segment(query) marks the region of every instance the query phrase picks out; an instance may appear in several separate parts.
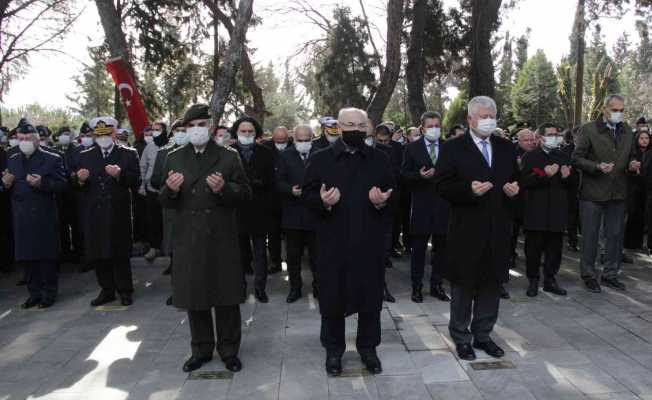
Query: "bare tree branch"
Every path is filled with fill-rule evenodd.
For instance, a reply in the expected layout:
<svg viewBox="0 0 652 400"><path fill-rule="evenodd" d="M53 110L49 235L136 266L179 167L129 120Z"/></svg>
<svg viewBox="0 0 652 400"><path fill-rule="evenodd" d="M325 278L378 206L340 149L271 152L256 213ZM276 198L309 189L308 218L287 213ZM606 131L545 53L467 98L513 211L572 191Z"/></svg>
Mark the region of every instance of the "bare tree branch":
<svg viewBox="0 0 652 400"><path fill-rule="evenodd" d="M376 63L379 70L379 75L382 80L384 69L381 56L375 43L371 30L368 17L365 8L363 0L359 0L359 2L364 20L364 22L369 38L371 44L374 52L374 58Z"/></svg>

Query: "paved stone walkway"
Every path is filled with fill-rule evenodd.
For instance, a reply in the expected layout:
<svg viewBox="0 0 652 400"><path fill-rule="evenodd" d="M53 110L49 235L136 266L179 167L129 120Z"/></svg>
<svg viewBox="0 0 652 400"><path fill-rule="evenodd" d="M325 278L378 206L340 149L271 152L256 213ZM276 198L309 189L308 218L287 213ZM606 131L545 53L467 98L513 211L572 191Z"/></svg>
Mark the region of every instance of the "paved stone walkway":
<svg viewBox="0 0 652 400"><path fill-rule="evenodd" d="M577 253L566 255L559 282L570 291L567 298L555 298L542 292L534 301L524 296L526 281L521 268L514 272L509 288L514 298L501 303L500 318L493 338L507 350L505 369L482 369L493 366L482 352L475 364L458 361L447 333L448 305L429 297L420 305L410 302L408 258L395 262L395 268L388 271L388 283L399 302L387 305L382 314L382 344L378 350L385 370L381 376L366 376L355 351L355 319L347 322L348 350L344 357L345 377L328 378L323 370L324 352L319 343L319 316L316 302L309 295L291 306L285 303L288 282L285 272L270 277L270 304L256 304L252 298L243 306L244 334L241 354L244 370L230 377L219 360L210 362L195 377L181 372L181 365L189 353L189 333L184 313L163 305L169 291L169 278L160 274L165 265L163 258L153 265L134 258L135 306L98 311L87 305L97 292L93 273L81 274L65 270L61 277L61 296L55 307L46 311L23 311L17 306L25 299L25 289L14 286L18 274L0 278L0 400L44 399L57 400L280 399L284 400L359 399L441 400L494 399L538 400L583 399L621 400L652 399L652 263L648 256L638 255L635 266L627 265L624 280L630 290L623 294L607 289L601 294L590 294L580 287L577 275Z"/></svg>

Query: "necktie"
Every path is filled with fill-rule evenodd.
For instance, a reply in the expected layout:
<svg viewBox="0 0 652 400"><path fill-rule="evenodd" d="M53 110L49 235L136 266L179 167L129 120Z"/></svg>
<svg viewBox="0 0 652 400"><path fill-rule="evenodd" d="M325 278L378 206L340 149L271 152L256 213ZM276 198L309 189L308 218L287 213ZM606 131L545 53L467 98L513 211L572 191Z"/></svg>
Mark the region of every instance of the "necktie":
<svg viewBox="0 0 652 400"><path fill-rule="evenodd" d="M486 140L482 140L481 142L482 148L482 154L486 161L489 166L491 166L490 158L487 146L488 144Z"/></svg>
<svg viewBox="0 0 652 400"><path fill-rule="evenodd" d="M430 145L430 149L429 153L433 166L436 162L437 157L436 150L436 143L431 143Z"/></svg>
<svg viewBox="0 0 652 400"><path fill-rule="evenodd" d="M104 151L104 159L108 158L109 154L108 151Z"/></svg>

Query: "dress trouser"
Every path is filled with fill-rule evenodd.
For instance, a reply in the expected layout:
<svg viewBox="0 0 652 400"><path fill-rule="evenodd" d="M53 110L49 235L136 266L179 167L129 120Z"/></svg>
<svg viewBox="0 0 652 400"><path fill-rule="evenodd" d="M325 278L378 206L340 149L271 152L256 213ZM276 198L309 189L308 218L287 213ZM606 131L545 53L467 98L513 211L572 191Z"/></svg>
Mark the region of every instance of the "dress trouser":
<svg viewBox="0 0 652 400"><path fill-rule="evenodd" d="M272 264L280 268L282 261L282 244L281 215L279 214L272 215L273 220L273 224L271 230L267 236L267 247L269 254L270 260Z"/></svg>
<svg viewBox="0 0 652 400"><path fill-rule="evenodd" d="M33 261L27 261L23 263L26 273L27 287L31 298L45 303L54 302L58 292L58 262L49 260L35 260Z"/></svg>
<svg viewBox="0 0 652 400"><path fill-rule="evenodd" d="M451 312L449 326L449 331L452 338L456 345L465 344L470 344L473 338L479 342L485 342L490 340L490 335L497 320L498 316L500 298L499 294L498 285L494 285L481 286L474 289L464 287L451 282Z"/></svg>
<svg viewBox="0 0 652 400"><path fill-rule="evenodd" d="M130 295L134 292L132 277L132 272L129 257L119 258L117 257L112 259L98 260L94 261L95 270L98 283L104 292L115 293L116 291L121 295Z"/></svg>
<svg viewBox="0 0 652 400"><path fill-rule="evenodd" d="M268 270L266 244L266 234L257 235L259 234L241 234L239 237L240 244L241 258L244 270L248 270L247 266L250 266L253 260L254 266L254 288L260 290L265 290L267 281ZM252 245L253 247L253 256L252 253Z"/></svg>
<svg viewBox="0 0 652 400"><path fill-rule="evenodd" d="M212 310L191 311L187 311L191 335L191 348L193 356L203 358L212 357L215 347L222 360L226 360L231 357L237 356L240 347L241 339L241 315L239 305L214 306L215 317L213 319Z"/></svg>
<svg viewBox="0 0 652 400"><path fill-rule="evenodd" d="M545 282L552 282L559 271L562 257L563 233L559 232L526 231L525 236L526 274L529 280L540 280L541 255L545 256L543 266Z"/></svg>
<svg viewBox="0 0 652 400"><path fill-rule="evenodd" d="M147 215L146 222L146 234L148 243L152 249L162 249L163 228L162 209L158 197L160 193L148 190L146 192L146 211Z"/></svg>
<svg viewBox="0 0 652 400"><path fill-rule="evenodd" d="M364 354L375 353L375 349L381 343L380 311L375 311L371 312L362 312L358 313L358 323L357 330L356 347L359 354ZM320 337L322 345L326 350L327 354L341 357L346 348L345 335L345 318L330 318L322 316Z"/></svg>
<svg viewBox="0 0 652 400"><path fill-rule="evenodd" d="M602 276L606 278L616 278L620 270L621 258L623 243L625 211L625 201L616 200L601 202L586 201L582 200L580 204L580 213L582 229L582 239L580 268L581 276L584 280L596 278L597 274L595 268L601 224L604 226L605 240L605 265Z"/></svg>
<svg viewBox="0 0 652 400"><path fill-rule="evenodd" d="M430 235L411 235L412 252L411 259L411 276L412 286L415 287L422 285L424 275L426 254L428 247L428 241L432 238L432 245L430 261L432 270L431 269L430 288L442 284L442 274L445 269L446 249L446 235L441 235L434 234Z"/></svg>
<svg viewBox="0 0 652 400"><path fill-rule="evenodd" d="M286 230L286 236L287 258L289 278L291 289L302 289L301 264L302 256L306 247L308 249L309 257L309 264L313 277L312 284L313 288L317 287L318 279L316 272L316 261L317 257L316 240L316 236L314 232L301 230Z"/></svg>

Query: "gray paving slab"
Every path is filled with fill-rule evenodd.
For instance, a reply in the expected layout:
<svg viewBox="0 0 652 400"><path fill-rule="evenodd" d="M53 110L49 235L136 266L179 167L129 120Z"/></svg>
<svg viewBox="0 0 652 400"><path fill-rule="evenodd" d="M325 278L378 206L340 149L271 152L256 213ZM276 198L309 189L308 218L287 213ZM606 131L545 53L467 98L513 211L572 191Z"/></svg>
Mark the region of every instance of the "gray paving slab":
<svg viewBox="0 0 652 400"><path fill-rule="evenodd" d="M230 399L300 400L416 399L457 400L520 399L553 400L590 399L619 400L652 399L652 259L640 256L635 267L625 269L624 277L629 289L626 293L608 290L598 295L587 293L578 280L575 254L566 259L559 276L559 283L568 289L570 295L562 298L543 293L533 300L524 296L527 283L521 271L506 285L514 298L501 302L501 314L492 338L507 351L505 359L513 363L514 369L475 371L468 362L458 360L448 333L449 304L428 296L418 305L410 301L409 259L394 260L394 268L387 271L387 281L398 302L385 305L381 313L382 342L378 350L385 371L377 376L367 376L355 348L356 316L346 319L347 350L343 359L346 377L328 378L324 370L324 352L319 341L320 323L319 306L307 288L299 302L287 305L287 272L269 276L270 304L257 304L251 295L241 307L243 317L242 370L229 379L191 380L179 369L190 351L186 314L163 304L169 293L169 278L159 274L166 264L164 258L151 265L138 258L133 260L136 283L135 305L126 309L98 311L87 304L98 293L93 275L73 273L70 267L62 269L60 301L48 311L24 311L19 309L25 289L13 286L18 273L0 279L0 400L46 399L51 400L101 399L122 400ZM226 371L218 357L201 368L201 372ZM493 361L484 352L478 351L479 361Z"/></svg>

